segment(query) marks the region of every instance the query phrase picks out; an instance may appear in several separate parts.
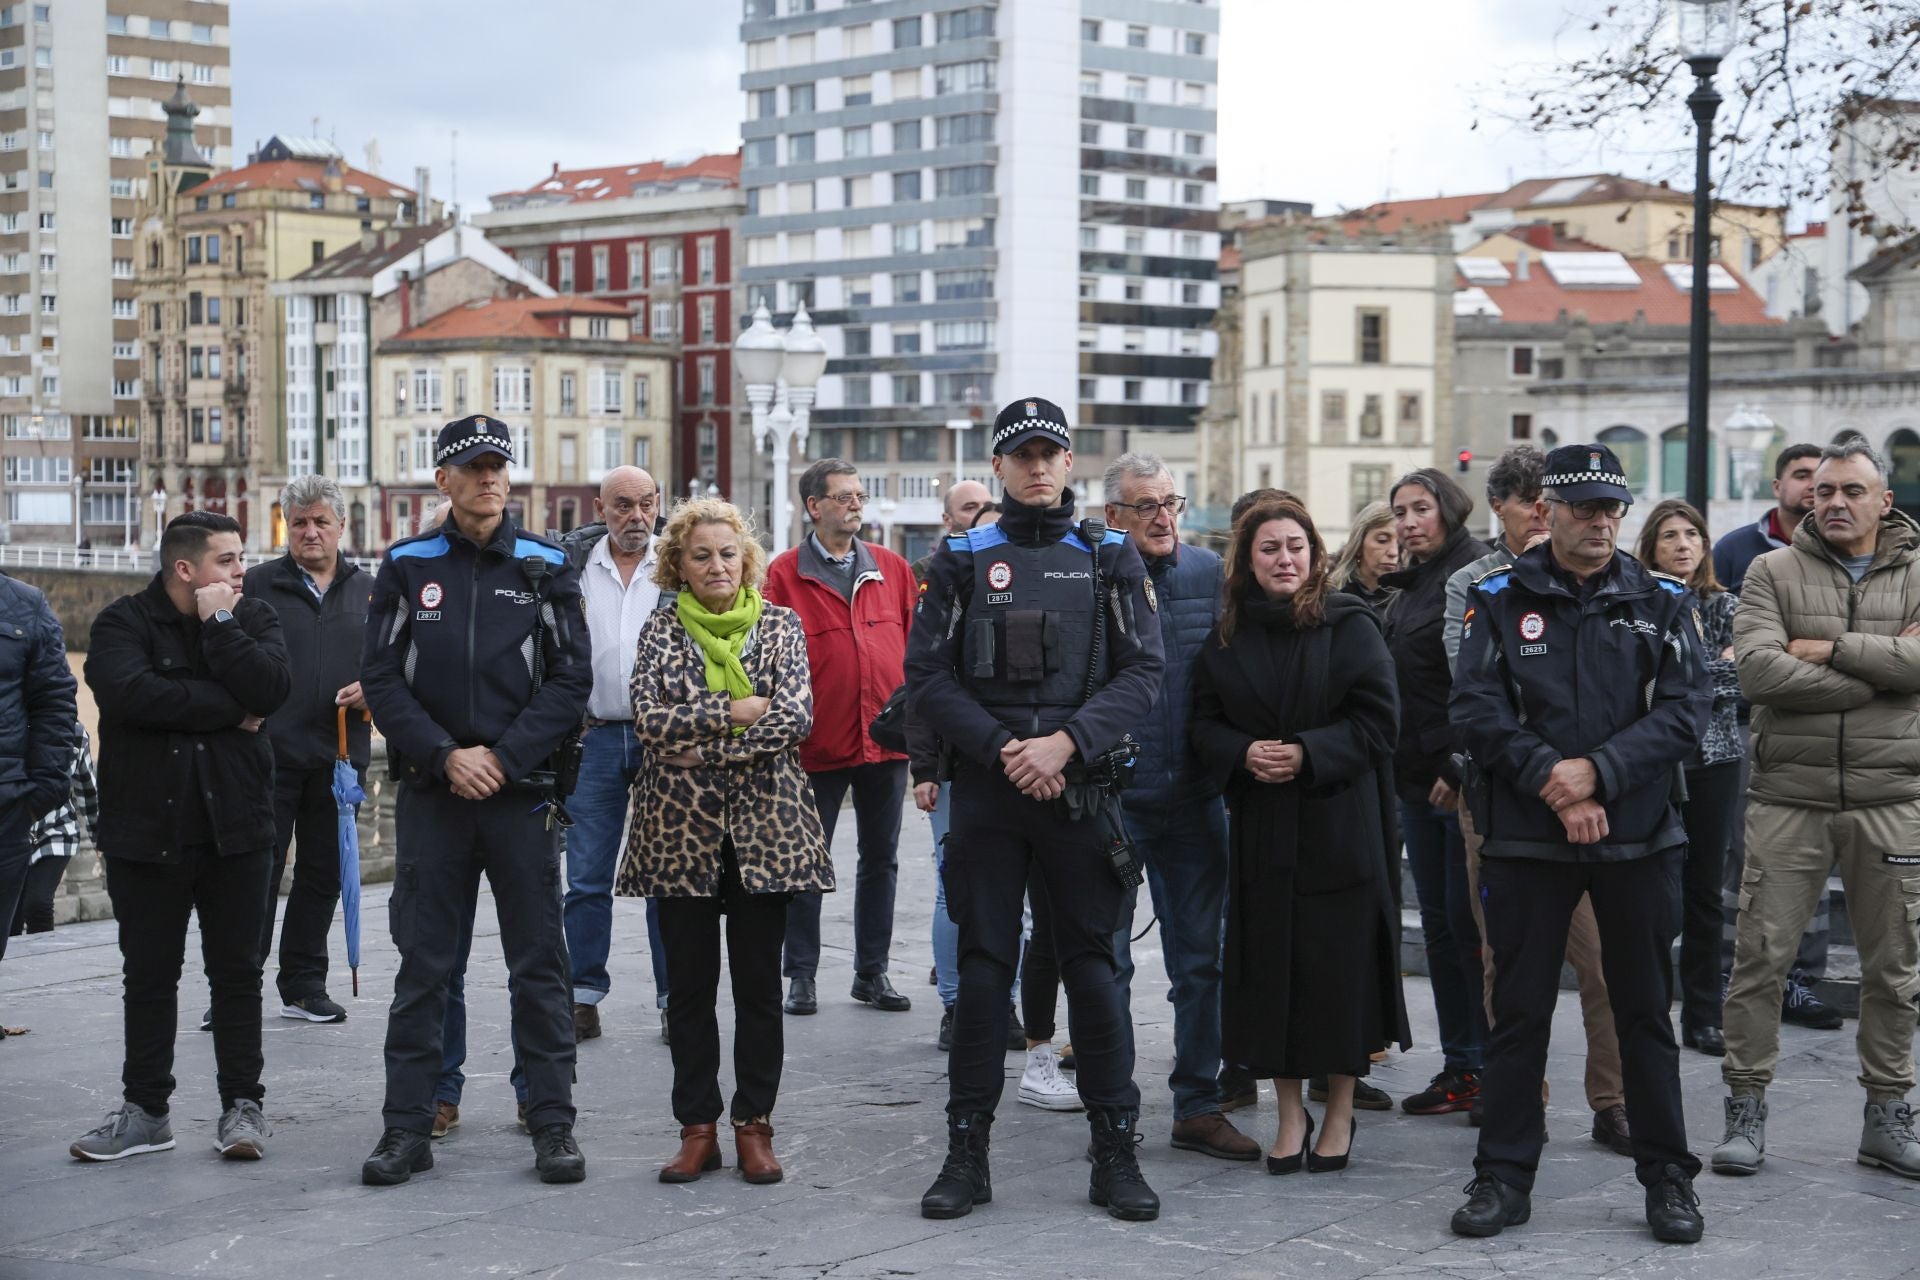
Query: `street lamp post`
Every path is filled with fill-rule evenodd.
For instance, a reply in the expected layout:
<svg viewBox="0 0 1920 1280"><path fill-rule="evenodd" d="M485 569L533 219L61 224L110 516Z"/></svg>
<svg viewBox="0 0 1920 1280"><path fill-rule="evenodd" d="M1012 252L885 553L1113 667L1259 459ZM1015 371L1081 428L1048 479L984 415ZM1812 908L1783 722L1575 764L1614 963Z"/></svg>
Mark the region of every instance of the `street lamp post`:
<svg viewBox="0 0 1920 1280"><path fill-rule="evenodd" d="M816 387L827 361L825 345L815 331L804 305L797 308L789 331L776 331L764 300L757 307L748 328L735 341L734 348L751 412L756 448L771 446L773 460L772 531L773 552L777 554L789 546L791 520L788 471L792 444L797 437L804 456Z"/></svg>
<svg viewBox="0 0 1920 1280"><path fill-rule="evenodd" d="M1752 522L1751 509L1764 450L1774 434L1776 424L1759 407L1742 404L1737 406L1724 425L1722 434L1728 445L1740 484L1741 520L1742 525Z"/></svg>
<svg viewBox="0 0 1920 1280"><path fill-rule="evenodd" d="M155 519L155 527L153 549L158 552L164 532L167 497L164 489L157 484L151 496L151 501Z"/></svg>
<svg viewBox="0 0 1920 1280"><path fill-rule="evenodd" d="M1734 43L1736 0L1675 0L1679 52L1696 77L1696 86L1687 101L1696 125L1696 171L1694 199L1686 484L1686 500L1703 514L1707 510L1709 455L1709 387L1710 275L1712 235L1711 156L1713 121L1723 100L1712 79Z"/></svg>

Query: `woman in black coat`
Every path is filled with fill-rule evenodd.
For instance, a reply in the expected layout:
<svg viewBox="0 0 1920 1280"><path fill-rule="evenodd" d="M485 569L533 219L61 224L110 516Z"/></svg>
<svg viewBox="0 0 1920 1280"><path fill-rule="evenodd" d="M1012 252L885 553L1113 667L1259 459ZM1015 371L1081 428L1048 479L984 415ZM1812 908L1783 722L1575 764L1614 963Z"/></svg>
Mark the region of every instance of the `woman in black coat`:
<svg viewBox="0 0 1920 1280"><path fill-rule="evenodd" d="M1280 1127L1266 1164L1271 1173L1344 1168L1352 1144L1354 1087L1374 1050L1387 1041L1410 1041L1398 975L1398 930L1390 883L1391 761L1399 714L1394 673L1378 624L1363 601L1330 591L1327 553L1307 512L1291 499L1267 499L1237 524L1230 553L1223 616L1196 661L1191 735L1202 764L1229 800L1231 865L1222 1001L1223 1058L1275 1081ZM1313 1124L1303 1105L1300 1081L1321 1074L1329 1078L1325 1123L1309 1154Z"/></svg>

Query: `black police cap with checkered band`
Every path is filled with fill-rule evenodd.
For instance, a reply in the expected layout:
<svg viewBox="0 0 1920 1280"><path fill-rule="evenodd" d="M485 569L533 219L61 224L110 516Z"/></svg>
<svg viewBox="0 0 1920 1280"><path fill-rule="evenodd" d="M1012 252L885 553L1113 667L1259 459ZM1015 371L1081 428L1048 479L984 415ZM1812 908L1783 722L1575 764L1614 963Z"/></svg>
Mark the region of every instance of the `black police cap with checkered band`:
<svg viewBox="0 0 1920 1280"><path fill-rule="evenodd" d="M1052 402L1038 397L1016 399L1001 410L995 420L991 447L993 453L1009 453L1030 438L1044 437L1064 449L1071 449L1070 429L1064 411Z"/></svg>
<svg viewBox="0 0 1920 1280"><path fill-rule="evenodd" d="M463 465L486 453L497 454L513 462L513 452L509 429L505 423L484 415L471 415L444 425L438 434L434 456L435 466Z"/></svg>
<svg viewBox="0 0 1920 1280"><path fill-rule="evenodd" d="M1577 444L1557 447L1550 452L1545 460L1542 486L1562 501L1571 502L1612 499L1632 504L1633 496L1620 461L1610 449L1600 444Z"/></svg>

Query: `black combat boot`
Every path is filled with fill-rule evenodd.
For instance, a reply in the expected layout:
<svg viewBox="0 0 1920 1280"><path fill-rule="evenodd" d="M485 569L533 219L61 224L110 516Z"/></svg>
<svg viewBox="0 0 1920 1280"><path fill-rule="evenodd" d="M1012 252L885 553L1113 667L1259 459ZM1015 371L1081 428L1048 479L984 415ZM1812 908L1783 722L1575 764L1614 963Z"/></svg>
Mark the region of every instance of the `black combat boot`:
<svg viewBox="0 0 1920 1280"><path fill-rule="evenodd" d="M922 1198L921 1207L922 1217L930 1219L951 1219L967 1216L975 1205L990 1203L992 1196L988 1159L990 1131L993 1117L986 1113L962 1113L949 1116L949 1151L941 1172Z"/></svg>
<svg viewBox="0 0 1920 1280"><path fill-rule="evenodd" d="M1129 1221L1151 1221L1159 1217L1160 1201L1146 1182L1139 1168L1135 1148L1142 1139L1136 1130L1138 1113L1115 1111L1091 1111L1089 1115L1093 1141L1093 1166L1090 1178L1089 1201L1104 1208L1112 1218Z"/></svg>

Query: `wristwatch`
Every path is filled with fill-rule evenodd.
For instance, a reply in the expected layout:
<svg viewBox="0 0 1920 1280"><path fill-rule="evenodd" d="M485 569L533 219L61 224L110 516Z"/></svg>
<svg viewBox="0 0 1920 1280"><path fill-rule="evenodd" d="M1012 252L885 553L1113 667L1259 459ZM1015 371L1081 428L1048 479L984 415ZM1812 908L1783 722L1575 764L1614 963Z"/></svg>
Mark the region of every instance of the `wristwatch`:
<svg viewBox="0 0 1920 1280"><path fill-rule="evenodd" d="M230 610L223 608L216 611L211 620L224 623L233 621L234 615Z"/></svg>

